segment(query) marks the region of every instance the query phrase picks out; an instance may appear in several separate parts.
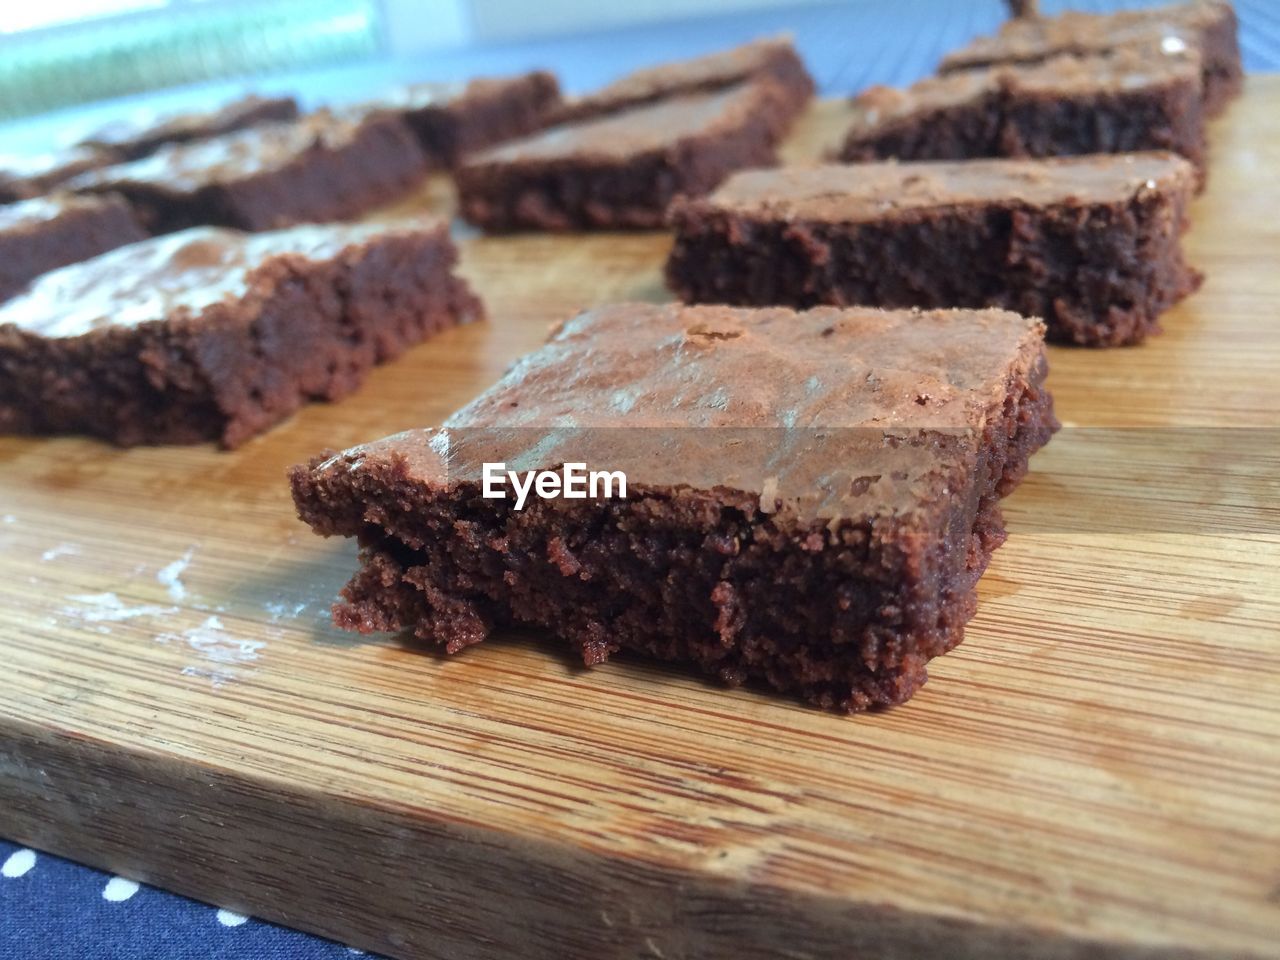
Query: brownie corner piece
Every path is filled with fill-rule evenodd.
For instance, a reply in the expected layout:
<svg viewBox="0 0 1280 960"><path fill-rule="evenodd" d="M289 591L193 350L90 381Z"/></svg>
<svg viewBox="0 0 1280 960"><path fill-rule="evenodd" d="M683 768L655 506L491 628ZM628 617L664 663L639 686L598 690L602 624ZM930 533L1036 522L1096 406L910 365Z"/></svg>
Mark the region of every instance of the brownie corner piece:
<svg viewBox="0 0 1280 960"><path fill-rule="evenodd" d="M124 445L217 441L231 448L282 420L307 401L338 399L356 389L370 369L446 327L482 316L482 304L453 270L457 253L443 224L406 226L309 226L253 235L219 228L197 228L136 243L43 276L23 294L0 306L0 432L35 434L83 433Z"/></svg>
<svg viewBox="0 0 1280 960"><path fill-rule="evenodd" d="M59 194L0 206L0 302L14 296L40 275L69 264L88 259L118 247L145 239L149 236L142 228L128 204L118 196L87 197Z"/></svg>
<svg viewBox="0 0 1280 960"><path fill-rule="evenodd" d="M782 90L770 81L750 81L714 92L685 94L588 120L556 126L468 158L456 172L461 209L466 220L491 232L518 230L640 229L661 227L668 204L677 195L701 195L711 190L735 169L773 165L787 107Z"/></svg>
<svg viewBox="0 0 1280 960"><path fill-rule="evenodd" d="M856 710L902 703L925 681L927 661L957 645L976 606L976 582L1005 533L998 501L1023 478L1029 457L1057 429L1044 379L1043 324L1003 311L882 311L868 308L760 309L617 304L584 313L561 326L545 347L516 364L500 382L435 429L414 430L316 460L291 472L292 493L301 519L322 535L359 536L362 562L333 614L339 626L362 631L406 630L453 653L508 625L545 628L596 664L618 650L689 664L730 684L754 682L831 709ZM486 464L531 472L575 462L625 476L625 494L597 492L585 498L517 500L485 493Z"/></svg>

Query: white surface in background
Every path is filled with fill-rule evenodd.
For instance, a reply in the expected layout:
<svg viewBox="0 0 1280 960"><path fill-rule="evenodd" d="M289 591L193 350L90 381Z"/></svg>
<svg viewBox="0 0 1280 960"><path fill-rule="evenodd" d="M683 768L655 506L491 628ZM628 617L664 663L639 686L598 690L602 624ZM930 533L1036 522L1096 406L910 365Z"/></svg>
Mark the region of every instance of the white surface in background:
<svg viewBox="0 0 1280 960"><path fill-rule="evenodd" d="M480 41L514 41L560 34L569 34L709 15L727 14L739 11L776 9L812 3L812 0L638 0L630 3L604 2L595 0L469 0L473 39Z"/></svg>
<svg viewBox="0 0 1280 960"><path fill-rule="evenodd" d="M472 39L472 19L470 9L477 0L458 0L382 0L388 52L393 56L430 50L463 47ZM529 3L529 11L537 11L541 5L537 3Z"/></svg>
<svg viewBox="0 0 1280 960"><path fill-rule="evenodd" d="M387 28L387 43L392 56L409 55L425 51L462 47L472 43L511 42L558 35L566 35L701 16L811 4L815 0L636 0L630 3L595 0L430 0L382 0ZM846 2L870 2L866 0L846 0Z"/></svg>
<svg viewBox="0 0 1280 960"><path fill-rule="evenodd" d="M0 4L0 33L10 33L28 29L50 26L78 20L146 9L160 8L169 5L169 0L41 0L37 3L23 3L16 0L3 0Z"/></svg>

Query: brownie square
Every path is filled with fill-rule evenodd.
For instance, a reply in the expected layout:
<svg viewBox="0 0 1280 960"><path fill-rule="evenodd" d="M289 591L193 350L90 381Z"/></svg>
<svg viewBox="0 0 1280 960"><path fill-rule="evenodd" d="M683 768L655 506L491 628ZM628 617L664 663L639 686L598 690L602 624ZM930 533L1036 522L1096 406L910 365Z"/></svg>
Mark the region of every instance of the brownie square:
<svg viewBox="0 0 1280 960"><path fill-rule="evenodd" d="M1243 76L1236 14L1230 3L1219 0L1201 0L1197 2L1100 14L1072 11L1053 17L1034 17L1006 22L996 35L980 37L944 58L939 70L940 74L1004 64L1036 64L1058 55L1067 54L1088 56L1113 52L1124 47L1159 45L1172 50L1193 48L1202 58L1202 88L1206 115L1218 115L1241 89Z"/></svg>
<svg viewBox="0 0 1280 960"><path fill-rule="evenodd" d="M146 239L147 235L124 200L113 196L97 198L56 195L0 206L0 302L22 291L37 276L65 265L90 258L123 245Z"/></svg>
<svg viewBox="0 0 1280 960"><path fill-rule="evenodd" d="M390 359L439 330L480 316L481 304L452 270L457 255L444 224L419 227L307 226L274 233L248 234L217 228L199 228L151 239L45 275L22 295L0 306L0 433L90 433L121 445L218 441L231 448L289 415L307 400L337 400L356 388L372 366Z"/></svg>
<svg viewBox="0 0 1280 960"><path fill-rule="evenodd" d="M109 151L83 147L72 148L36 154L0 154L0 203L11 203L40 196L50 192L78 175L119 161L121 157Z"/></svg>
<svg viewBox="0 0 1280 960"><path fill-rule="evenodd" d="M999 311L886 312L869 308L793 310L622 304L590 311L564 324L542 349L520 360L500 382L435 429L412 430L293 469L291 485L300 516L320 534L359 537L362 564L333 611L336 624L355 631L406 630L453 653L511 624L540 627L569 643L592 665L620 650L691 664L730 683L758 682L826 707L849 710L901 703L925 681L927 660L956 646L976 605L976 582L1005 534L998 501L1022 479L1029 456L1054 430L1040 323ZM583 498L529 498L519 510L508 486L485 497L484 463L519 472L571 465L626 474L625 496L602 485Z"/></svg>
<svg viewBox="0 0 1280 960"><path fill-rule="evenodd" d="M213 225L253 231L274 229L304 222L322 222L354 217L406 193L424 180L428 165L415 138L399 119L385 114L350 120L322 111L297 122L259 126L223 136L163 147L144 159L100 169L73 179L68 188L83 192L116 192L125 195L140 213L148 229L157 235L199 225Z"/></svg>
<svg viewBox="0 0 1280 960"><path fill-rule="evenodd" d="M1108 55L1088 57L1059 56L1031 66L1001 66L928 78L906 89L872 88L854 99L855 116L839 158L854 163L882 159L935 160L992 157L1037 157L1160 150L1182 153L1204 173L1205 137L1199 56L1190 51L1168 53L1158 48L1126 48Z"/></svg>
<svg viewBox="0 0 1280 960"><path fill-rule="evenodd" d="M81 143L87 147L112 151L127 160L136 160L148 156L164 145L189 142L218 136L266 123L289 121L298 118L298 106L293 97L265 97L246 95L215 110L175 114L162 114L149 107L142 108L130 115L112 122L85 138Z"/></svg>
<svg viewBox="0 0 1280 960"><path fill-rule="evenodd" d="M735 169L772 165L788 107L778 86L768 82L750 82L713 93L698 93L672 98L584 122L557 126L471 157L458 170L456 176L462 213L472 223L493 232L527 228L548 230L651 228L661 226L666 207L677 194L700 195L710 191Z"/></svg>
<svg viewBox="0 0 1280 960"><path fill-rule="evenodd" d="M711 92L751 80L771 80L780 88L789 118L797 115L814 95L815 84L789 38L779 37L757 41L697 58L664 64L630 73L596 92L567 101L555 113L554 122L561 123L602 116L638 106L689 93Z"/></svg>
<svg viewBox="0 0 1280 960"><path fill-rule="evenodd" d="M368 112L386 111L398 115L415 134L433 166L453 168L467 155L532 132L546 125L550 114L561 101L559 86L555 76L543 70L510 77L478 78L465 84L423 83L400 88L380 98L358 105L354 110Z"/></svg>
<svg viewBox="0 0 1280 960"><path fill-rule="evenodd" d="M1159 313L1198 287L1201 276L1184 263L1180 242L1197 179L1187 160L1166 152L1036 160L989 159L958 162L900 163L785 168L738 173L708 198L676 201L671 216L677 237L666 267L669 286L686 302L795 306L864 304L885 307L996 307L1046 319L1051 339L1096 346L1137 343L1157 328Z"/></svg>

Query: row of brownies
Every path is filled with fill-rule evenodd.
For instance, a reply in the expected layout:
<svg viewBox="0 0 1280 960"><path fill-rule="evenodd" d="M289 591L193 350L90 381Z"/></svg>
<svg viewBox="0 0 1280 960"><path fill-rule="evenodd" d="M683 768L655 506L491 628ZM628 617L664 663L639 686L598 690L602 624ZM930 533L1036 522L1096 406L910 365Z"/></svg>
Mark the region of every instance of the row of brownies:
<svg viewBox="0 0 1280 960"><path fill-rule="evenodd" d="M14 195L59 189L0 209L0 236L40 275L40 257L92 258L13 284L0 308L0 432L87 432L124 444L247 440L311 399L336 399L356 387L368 369L445 327L481 316L482 302L454 272L457 255L445 224L305 224L353 217L415 187L430 167L451 169L465 217L488 231L673 227L676 236L666 275L685 305L614 304L575 317L447 422L313 460L290 475L299 514L320 534L359 537L362 563L333 613L340 627L407 631L455 652L510 624L544 627L596 664L620 649L692 664L727 683L758 682L829 708L849 710L902 703L925 681L927 661L957 645L976 606L976 584L1005 531L999 504L1058 425L1046 386L1045 336L1090 346L1136 343L1154 328L1159 313L1200 283L1179 250L1189 201L1205 180L1204 121L1241 86L1234 12L1214 0L1136 13L1019 19L947 58L941 74L904 90L875 89L856 97L844 143L825 164L776 166L778 147L814 92L792 45L779 39L634 73L593 95L566 101L546 73L446 90L424 87L299 118L262 117L270 101L244 101L216 114L93 139L63 171L4 180ZM627 496L524 504L480 496L482 464L500 461L520 472L579 462L627 475Z"/></svg>

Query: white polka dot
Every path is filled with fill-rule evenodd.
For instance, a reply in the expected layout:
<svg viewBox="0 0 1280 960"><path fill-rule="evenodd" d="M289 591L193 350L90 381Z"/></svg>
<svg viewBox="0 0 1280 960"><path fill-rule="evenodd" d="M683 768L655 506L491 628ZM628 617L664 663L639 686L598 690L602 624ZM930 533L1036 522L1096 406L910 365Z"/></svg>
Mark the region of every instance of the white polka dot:
<svg viewBox="0 0 1280 960"><path fill-rule="evenodd" d="M227 927L235 927L245 923L249 917L224 909L217 910L217 918L218 922Z"/></svg>
<svg viewBox="0 0 1280 960"><path fill-rule="evenodd" d="M0 875L6 878L17 878L22 876L33 868L37 859L34 851L24 848L15 852L8 857L0 869Z"/></svg>
<svg viewBox="0 0 1280 960"><path fill-rule="evenodd" d="M112 902L120 902L130 899L138 890L140 885L136 882L119 876L110 879L102 891L102 895L105 900Z"/></svg>

